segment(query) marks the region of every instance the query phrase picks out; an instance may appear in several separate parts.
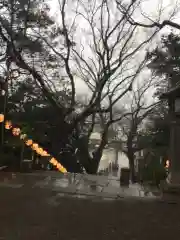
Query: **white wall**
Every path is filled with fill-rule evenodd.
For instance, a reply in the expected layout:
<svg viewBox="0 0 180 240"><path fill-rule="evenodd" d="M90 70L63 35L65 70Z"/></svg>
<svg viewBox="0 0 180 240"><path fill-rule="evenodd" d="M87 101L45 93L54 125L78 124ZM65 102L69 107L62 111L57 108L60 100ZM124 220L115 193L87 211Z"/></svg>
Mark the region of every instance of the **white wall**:
<svg viewBox="0 0 180 240"><path fill-rule="evenodd" d="M104 149L102 157L99 165L99 169L97 170L103 170L107 168L108 168L110 162L115 162L116 158L116 154L115 149L111 148L107 148L109 149ZM127 157L123 152L119 151L118 154L118 159L119 169L121 169L123 167L129 167L129 161ZM101 134L97 131L96 131L92 133L90 138L92 139L90 140L100 140L101 138Z"/></svg>
<svg viewBox="0 0 180 240"><path fill-rule="evenodd" d="M129 168L129 160L125 153L121 152L119 152L118 155L118 163L120 168L126 167Z"/></svg>
<svg viewBox="0 0 180 240"><path fill-rule="evenodd" d="M106 169L109 165L110 162L114 162L115 160L115 153L114 149L108 148L110 149L105 149L104 148L103 153L99 166L99 170L101 170Z"/></svg>
<svg viewBox="0 0 180 240"><path fill-rule="evenodd" d="M99 169L100 170L106 169L109 165L110 162L115 162L116 158L116 156L115 149L113 149L109 148L111 149L106 149L103 151L103 155L100 162ZM118 162L119 168L125 167L129 168L129 161L127 157L124 153L119 151L118 154Z"/></svg>

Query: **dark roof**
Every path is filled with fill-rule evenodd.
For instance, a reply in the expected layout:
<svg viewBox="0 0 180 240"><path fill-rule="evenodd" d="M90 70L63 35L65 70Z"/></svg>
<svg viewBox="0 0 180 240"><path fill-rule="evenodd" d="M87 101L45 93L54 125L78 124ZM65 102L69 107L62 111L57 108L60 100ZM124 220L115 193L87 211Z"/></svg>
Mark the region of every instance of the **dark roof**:
<svg viewBox="0 0 180 240"><path fill-rule="evenodd" d="M179 85L175 87L170 89L170 90L164 93L160 96L160 99L167 99L173 97L180 97L180 85Z"/></svg>

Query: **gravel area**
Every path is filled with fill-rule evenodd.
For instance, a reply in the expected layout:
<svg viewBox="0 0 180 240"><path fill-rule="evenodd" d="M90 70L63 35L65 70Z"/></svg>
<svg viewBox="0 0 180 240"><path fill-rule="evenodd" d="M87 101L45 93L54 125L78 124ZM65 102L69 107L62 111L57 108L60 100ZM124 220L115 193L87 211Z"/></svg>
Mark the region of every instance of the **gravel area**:
<svg viewBox="0 0 180 240"><path fill-rule="evenodd" d="M175 202L171 201L154 201L125 199L118 201L96 201L72 198L57 197L55 205L53 201L57 195L57 191L56 193L49 190L41 189L25 188L13 189L0 187L0 240L55 240L59 239L64 240L112 240L116 239L127 240L156 240L177 239L180 234L180 201Z"/></svg>

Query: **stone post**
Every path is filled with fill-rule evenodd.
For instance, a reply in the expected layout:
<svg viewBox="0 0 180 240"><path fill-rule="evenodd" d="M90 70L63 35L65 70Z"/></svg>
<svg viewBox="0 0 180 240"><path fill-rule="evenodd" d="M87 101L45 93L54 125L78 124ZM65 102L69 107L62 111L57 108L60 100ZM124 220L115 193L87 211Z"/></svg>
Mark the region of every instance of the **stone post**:
<svg viewBox="0 0 180 240"><path fill-rule="evenodd" d="M170 137L170 184L175 185L179 185L180 187L180 120L178 119L174 120L176 121L171 122Z"/></svg>
<svg viewBox="0 0 180 240"><path fill-rule="evenodd" d="M117 148L115 148L115 165L118 165L118 157L119 149Z"/></svg>
<svg viewBox="0 0 180 240"><path fill-rule="evenodd" d="M168 100L169 112L168 121L170 124L170 146L169 150L170 150L169 154L170 166L170 173L167 179L168 185L162 186L165 190L166 190L166 186L168 188L167 190L170 190L170 192L176 192L180 193L180 87L178 84L176 87L172 86L171 87L167 92L162 94L160 98L160 99L164 100Z"/></svg>

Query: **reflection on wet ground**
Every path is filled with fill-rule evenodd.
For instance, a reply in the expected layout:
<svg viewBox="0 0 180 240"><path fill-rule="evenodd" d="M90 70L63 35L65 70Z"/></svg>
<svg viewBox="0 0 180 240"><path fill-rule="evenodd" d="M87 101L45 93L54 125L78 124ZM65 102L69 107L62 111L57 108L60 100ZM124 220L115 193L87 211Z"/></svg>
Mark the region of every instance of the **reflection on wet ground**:
<svg viewBox="0 0 180 240"><path fill-rule="evenodd" d="M56 192L56 196L61 197L66 196L81 198L81 199L88 198L92 198L97 197L106 200L113 200L122 198L127 197L135 197L147 199L151 199L156 198L161 196L161 193L157 189L153 189L149 187L145 187L138 184L130 184L129 187L121 187L120 184L119 179L115 177L101 176L81 174L77 174L69 173L65 175L55 172L38 172L27 174L22 174L20 173L7 175L7 174L1 172L0 181L0 187L20 188L24 187L39 188L46 188Z"/></svg>

